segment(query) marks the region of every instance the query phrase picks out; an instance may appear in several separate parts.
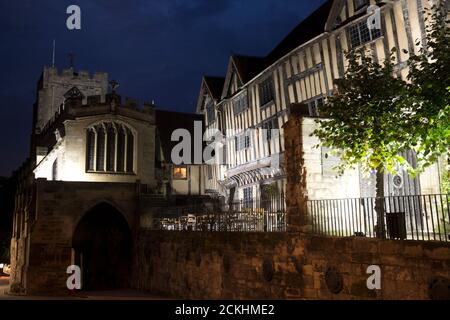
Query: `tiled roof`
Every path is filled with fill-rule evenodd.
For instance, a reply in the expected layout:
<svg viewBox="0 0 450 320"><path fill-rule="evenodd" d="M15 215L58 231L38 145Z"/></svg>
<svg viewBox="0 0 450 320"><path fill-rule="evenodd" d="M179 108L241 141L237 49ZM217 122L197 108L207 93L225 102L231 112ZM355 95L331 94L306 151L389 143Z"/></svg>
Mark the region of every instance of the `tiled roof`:
<svg viewBox="0 0 450 320"><path fill-rule="evenodd" d="M211 94L213 99L215 99L220 100L225 80L225 78L223 77L218 77L206 76L205 75L204 80Z"/></svg>
<svg viewBox="0 0 450 320"><path fill-rule="evenodd" d="M266 57L256 57L240 55L233 55L232 59L243 84L248 82L269 66L296 48L325 32L325 26L334 2L333 0L327 0L326 2L294 28ZM220 92L224 92L224 78L204 77L207 83L215 98L220 100Z"/></svg>
<svg viewBox="0 0 450 320"><path fill-rule="evenodd" d="M299 46L318 36L324 32L326 23L333 4L333 0L328 0L319 8L306 18L289 33L269 54L266 59L268 64L271 64Z"/></svg>

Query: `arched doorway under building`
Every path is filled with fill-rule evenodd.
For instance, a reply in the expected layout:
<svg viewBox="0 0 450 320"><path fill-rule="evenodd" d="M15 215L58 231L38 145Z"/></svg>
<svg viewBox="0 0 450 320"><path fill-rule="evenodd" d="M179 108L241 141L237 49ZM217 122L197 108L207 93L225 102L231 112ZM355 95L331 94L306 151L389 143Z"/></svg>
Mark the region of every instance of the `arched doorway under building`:
<svg viewBox="0 0 450 320"><path fill-rule="evenodd" d="M82 270L82 280L83 290L89 291L123 289L129 287L132 245L132 238L131 231L127 222L121 213L115 208L107 203L101 203L86 213L76 227L73 237L73 247L75 254L75 264L80 266Z"/></svg>

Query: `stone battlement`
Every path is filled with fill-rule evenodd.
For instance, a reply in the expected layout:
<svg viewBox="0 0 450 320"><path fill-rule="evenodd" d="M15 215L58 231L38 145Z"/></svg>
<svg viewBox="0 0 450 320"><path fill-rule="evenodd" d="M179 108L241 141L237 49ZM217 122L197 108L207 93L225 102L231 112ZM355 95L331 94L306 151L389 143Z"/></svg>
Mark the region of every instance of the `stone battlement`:
<svg viewBox="0 0 450 320"><path fill-rule="evenodd" d="M73 101L71 105L77 107L82 108L86 110L90 108L96 108L104 106L110 107L115 101L115 108L125 108L141 112L145 114L152 113L155 108L155 104L145 102L143 103L136 99L128 97L125 97L124 102L120 95L109 93L111 94L101 95L88 96L86 100L78 99L78 101Z"/></svg>
<svg viewBox="0 0 450 320"><path fill-rule="evenodd" d="M82 70L75 72L74 68L70 68L59 70L55 67L51 67L45 66L43 72L44 78L52 77L55 78L69 79L73 80L75 78L85 81L107 81L108 77L108 74L103 72L95 72L92 74L88 71Z"/></svg>
<svg viewBox="0 0 450 320"><path fill-rule="evenodd" d="M111 94L105 94L107 95L88 96L86 102L81 97L73 98L69 98L48 121L43 128L36 133L43 135L50 133L53 134L55 123L62 122L67 119L73 117L79 117L110 113L122 114L129 117L136 118L136 117L146 119L152 123L154 120L154 113L155 107L153 104L144 102L141 106L138 100L126 97L123 104L121 95Z"/></svg>

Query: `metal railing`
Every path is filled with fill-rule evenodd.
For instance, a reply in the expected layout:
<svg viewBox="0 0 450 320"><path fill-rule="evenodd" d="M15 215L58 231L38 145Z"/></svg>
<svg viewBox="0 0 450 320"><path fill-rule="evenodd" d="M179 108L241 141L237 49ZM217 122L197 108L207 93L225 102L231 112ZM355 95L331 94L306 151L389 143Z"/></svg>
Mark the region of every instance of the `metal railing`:
<svg viewBox="0 0 450 320"><path fill-rule="evenodd" d="M352 236L406 240L442 241L450 242L450 195L442 194L432 195L392 196L381 198L362 198L327 200L309 200L306 205L314 233L322 235L345 237Z"/></svg>
<svg viewBox="0 0 450 320"><path fill-rule="evenodd" d="M180 231L217 232L286 232L286 210L284 196L282 195L263 200L251 200L247 201L241 200L225 206L219 210L189 210L188 208L182 216L174 218L159 218L156 222L156 227L161 230Z"/></svg>

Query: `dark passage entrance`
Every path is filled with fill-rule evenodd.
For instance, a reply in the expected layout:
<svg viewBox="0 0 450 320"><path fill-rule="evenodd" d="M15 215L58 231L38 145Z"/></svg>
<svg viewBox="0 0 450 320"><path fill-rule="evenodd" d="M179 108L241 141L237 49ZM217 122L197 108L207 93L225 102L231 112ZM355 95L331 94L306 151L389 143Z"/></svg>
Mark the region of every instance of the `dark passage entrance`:
<svg viewBox="0 0 450 320"><path fill-rule="evenodd" d="M98 205L91 210L82 218L75 231L73 238L73 247L75 251L75 263L82 267L83 290L102 290L123 289L129 287L132 243L132 236L127 222L120 212L109 204L103 203Z"/></svg>

